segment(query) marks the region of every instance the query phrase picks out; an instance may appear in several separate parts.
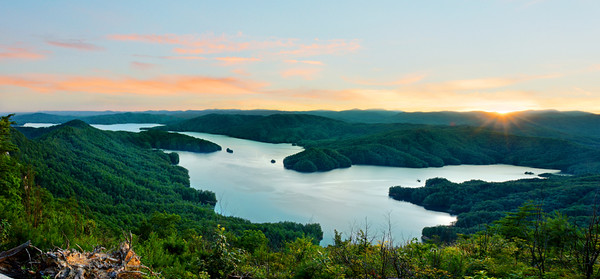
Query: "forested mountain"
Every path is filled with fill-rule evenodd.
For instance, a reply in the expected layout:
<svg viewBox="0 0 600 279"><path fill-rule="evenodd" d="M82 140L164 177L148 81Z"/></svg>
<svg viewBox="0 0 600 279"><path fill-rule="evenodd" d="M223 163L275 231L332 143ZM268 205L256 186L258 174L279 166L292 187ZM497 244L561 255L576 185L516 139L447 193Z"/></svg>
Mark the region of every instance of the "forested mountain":
<svg viewBox="0 0 600 279"><path fill-rule="evenodd" d="M323 236L318 225L274 224L253 224L245 220L220 216L213 212L212 206L216 201L214 193L191 188L187 170L174 164L174 158L168 154L151 148L176 147L181 144L182 149L207 147L212 150L198 150L204 152L220 150L219 145L182 135L156 131L137 133L104 131L94 128L79 120L74 120L61 125L45 129L45 133L32 140L28 139L22 134L16 131L12 132L12 140L20 150L14 156L37 172L36 182L56 198L75 199L89 216L105 225L111 230L143 230L143 224L156 213L175 214L184 220L179 226L201 232L212 231L218 223L240 233L245 229L262 229L275 246L280 245L286 240L307 234L318 240Z"/></svg>
<svg viewBox="0 0 600 279"><path fill-rule="evenodd" d="M373 135L344 140L319 143L319 147L334 149L351 160L353 164L360 164L411 167L440 167L446 165L471 164L507 164L556 169L569 173L593 173L600 172L600 152L595 149L562 140L546 138L508 135L485 129L464 126L460 127L425 126L410 129L394 130Z"/></svg>
<svg viewBox="0 0 600 279"><path fill-rule="evenodd" d="M500 163L545 168L559 169L569 173L600 173L600 151L592 147L561 139L532 136L520 136L481 127L403 124L376 124L350 123L317 116L297 114L275 114L267 116L231 115L211 114L154 129L205 132L259 141L276 143L289 142L303 146L308 149L284 160L284 167L304 172L325 171L340 167L349 167L348 163L374 165L405 167L440 167L446 165L469 164L495 164Z"/></svg>
<svg viewBox="0 0 600 279"><path fill-rule="evenodd" d="M173 164L173 158L164 152L150 148L156 131L144 133L140 136L133 133L103 131L96 129L81 121L73 121L45 130L32 140L10 127L9 117L3 117L0 122L0 252L28 240L43 249L60 246L66 249L71 244L91 250L98 245L115 245L124 231L133 231L136 245L146 264L163 271L168 278L197 277L199 271L209 274L218 274L230 268L225 258L221 262L221 249L230 245L224 241L226 236L230 242L246 249L283 249L286 243L303 237L313 245L323 237L319 224L299 224L290 222L255 224L243 219L218 215L212 209L216 200L214 193L190 188L187 170ZM159 131L159 141L167 134ZM34 271L22 270L26 274ZM175 137L175 143L182 138Z"/></svg>
<svg viewBox="0 0 600 279"><path fill-rule="evenodd" d="M41 113L17 114L13 118L18 124L33 123L63 123L77 118L89 124L149 123L170 124L212 114L228 115L267 116L278 114L308 114L353 123L386 124L395 123L453 126L462 125L478 127L485 127L510 134L532 136L538 136L572 140L591 145L600 146L600 115L578 111L562 112L549 110L543 111L526 111L503 114L477 111L469 112L454 112L450 111L432 112L404 112L380 110L360 110L328 111L322 110L301 112L268 110L201 110L197 111L157 111L135 112L69 112L61 113L55 112Z"/></svg>
<svg viewBox="0 0 600 279"><path fill-rule="evenodd" d="M511 124L504 126L510 126L506 131L515 134L566 139L597 148L600 148L600 115L576 111L572 112L542 111L540 112L533 111L514 114L514 118L503 121Z"/></svg>
<svg viewBox="0 0 600 279"><path fill-rule="evenodd" d="M155 129L178 131L191 131L212 133L271 143L293 143L309 148L316 148L324 152L304 152L286 161L286 168L304 171L323 171L339 167L347 167L348 160L353 164L361 164L408 167L422 167L461 164L486 164L503 163L536 167L554 168L570 173L594 173L600 171L600 162L597 149L600 144L600 115L581 112L532 111L519 112L505 115L483 112L417 112L411 113L373 110L327 111L314 111L307 114L261 110L251 111L225 110L137 113L106 114L82 117L83 121L93 123L156 122L170 124ZM69 119L69 116L34 114L23 118L31 117L40 122L49 122ZM43 130L21 129L29 136L43 133ZM342 155L333 157L322 153ZM360 119L364 120L371 123L358 123ZM153 145L160 148L169 147Z"/></svg>
<svg viewBox="0 0 600 279"><path fill-rule="evenodd" d="M339 139L385 130L387 127L371 127L366 124L352 124L342 121L323 117L304 114L274 114L266 116L252 115L243 115L211 114L161 127L156 127L157 130L186 131L204 132L218 134L222 134L234 137L258 141L274 143L295 143L304 144L314 141L332 139Z"/></svg>
<svg viewBox="0 0 600 279"><path fill-rule="evenodd" d="M124 141L136 144L142 147L183 151L187 151L201 153L207 153L221 150L220 146L211 142L177 133L172 133L155 130L150 131L143 131L139 133L122 132L120 131L114 133L120 136ZM40 138L48 134L67 126L85 128L97 130L80 120L72 120L64 124L42 128L21 127L17 125L16 129L23 133L27 138L34 139Z"/></svg>
<svg viewBox="0 0 600 279"><path fill-rule="evenodd" d="M74 120L61 125L32 141L16 133L13 139L21 151L19 158L27 164L31 164L38 174L37 182L57 197L67 198L76 197L94 212L101 213L102 218L109 218L108 223L118 227L134 227L144 216L156 211L162 212L177 204L178 201L190 201L179 206L195 206L201 211L201 204L214 204L216 201L213 193L190 188L187 171L183 168L173 165L168 155L160 151L139 147L124 133L107 132L96 129L80 121Z"/></svg>

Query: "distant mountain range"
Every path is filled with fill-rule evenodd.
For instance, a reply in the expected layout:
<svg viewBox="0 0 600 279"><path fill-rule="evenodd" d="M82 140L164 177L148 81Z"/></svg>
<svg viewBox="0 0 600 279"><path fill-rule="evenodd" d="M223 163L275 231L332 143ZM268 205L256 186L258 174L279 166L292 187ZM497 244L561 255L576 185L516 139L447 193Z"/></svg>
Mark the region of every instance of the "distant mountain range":
<svg viewBox="0 0 600 279"><path fill-rule="evenodd" d="M78 119L90 124L154 123L163 124L174 124L178 122L210 114L234 115L247 115L266 116L276 114L306 114L324 117L351 123L368 123L372 124L381 123L398 123L455 126L463 125L488 128L509 134L517 135L547 137L567 140L594 147L600 147L600 115L578 111L561 112L552 110L534 111L527 111L504 114L478 111L470 112L453 112L449 111L437 112L408 112L377 110L361 110L329 111L321 110L304 112L268 110L205 110L193 111L156 111L134 112L44 112L17 114L12 118L20 125L27 123L64 123L71 120Z"/></svg>
<svg viewBox="0 0 600 279"><path fill-rule="evenodd" d="M91 116L89 112L73 113L73 115L38 113L15 115L14 120L19 124L32 123L60 123L77 119L92 124L157 123L165 125L154 129L177 131L188 131L212 133L270 143L294 143L307 148L304 152L289 157L283 164L288 168L303 172L322 171L358 164L410 167L425 167L461 164L488 164L503 163L557 169L570 173L599 173L600 167L600 115L584 112L528 111L505 114L482 112L406 112L372 110L288 112L269 110L207 110L195 111L124 112L111 114L103 113ZM25 133L34 136L37 131L21 129Z"/></svg>
<svg viewBox="0 0 600 279"><path fill-rule="evenodd" d="M578 135L575 128L554 131L539 124L520 124L515 117L497 118L485 125L435 125L400 123L352 123L309 114L274 114L266 116L227 114L210 114L152 129L174 131L188 131L221 134L239 138L272 143L292 143L305 147L306 150L284 159L284 167L303 172L325 171L357 164L405 167L440 167L446 165L471 164L496 164L500 163L545 168L559 169L568 173L593 173L600 172L600 152L594 145L600 143L599 138ZM499 127L500 123L506 123L503 127Z"/></svg>

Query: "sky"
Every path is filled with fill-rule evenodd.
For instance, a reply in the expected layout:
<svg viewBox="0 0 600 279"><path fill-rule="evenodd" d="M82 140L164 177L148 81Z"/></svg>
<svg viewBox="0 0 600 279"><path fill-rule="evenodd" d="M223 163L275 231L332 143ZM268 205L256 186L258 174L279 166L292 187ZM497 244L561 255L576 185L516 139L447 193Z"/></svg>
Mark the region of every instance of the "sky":
<svg viewBox="0 0 600 279"><path fill-rule="evenodd" d="M0 13L0 112L24 112L65 110L114 111L235 109L317 110L378 109L409 111L512 111L554 109L563 111L576 110L600 113L600 0L538 0L300 1L27 1L4 1Z"/></svg>

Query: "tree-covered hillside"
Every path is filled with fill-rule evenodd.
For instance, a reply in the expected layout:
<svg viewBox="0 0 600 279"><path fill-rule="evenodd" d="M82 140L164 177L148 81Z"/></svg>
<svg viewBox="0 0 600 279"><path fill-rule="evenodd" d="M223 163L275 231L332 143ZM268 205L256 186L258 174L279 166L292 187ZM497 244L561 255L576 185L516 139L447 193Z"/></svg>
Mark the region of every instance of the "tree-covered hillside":
<svg viewBox="0 0 600 279"><path fill-rule="evenodd" d="M124 141L128 141L145 148L152 148L194 152L201 153L207 153L221 150L221 146L208 141L177 133L171 133L155 130L143 131L139 133L122 132L120 131L115 133L120 135ZM25 135L28 139L35 139L39 138L65 126L75 126L84 127L89 126L80 120L72 120L64 124L42 128L35 128L18 126L15 128Z"/></svg>
<svg viewBox="0 0 600 279"><path fill-rule="evenodd" d="M503 114L492 112L475 111L467 112L442 111L438 112L409 112L378 110L356 110L334 111L320 110L299 112L295 111L260 110L208 110L174 111L118 112L61 112L16 114L13 118L18 124L31 123L62 123L76 119L92 124L147 123L174 124L174 123L212 114L229 115L264 116L279 114L313 115L342 121L350 123L388 124L407 124L457 126L463 125L477 127L483 127L510 134L547 137L571 140L595 146L600 145L600 115L578 111L569 111L563 112L551 110L514 112Z"/></svg>
<svg viewBox="0 0 600 279"><path fill-rule="evenodd" d="M173 124L154 128L159 130L203 132L207 133L222 134L234 137L258 141L274 143L297 143L303 145L309 142L330 139L338 139L350 137L385 129L385 127L378 128L369 126L365 124L353 124L333 119L305 114L275 114L266 116L250 115L238 115L210 114Z"/></svg>
<svg viewBox="0 0 600 279"><path fill-rule="evenodd" d="M562 140L545 138L508 135L484 129L465 126L454 127L434 126L423 126L412 129L392 131L373 135L338 141L333 141L321 143L321 147L334 149L351 160L353 164L362 164L407 167L439 167L447 165L470 164L480 165L485 164L508 164L544 168L557 169L569 173L594 173L600 171L600 154L598 150Z"/></svg>
<svg viewBox="0 0 600 279"><path fill-rule="evenodd" d="M215 213L212 206L216 202L214 193L191 188L186 170L173 164L172 158L161 151L139 144L140 138L132 133L101 131L79 121L72 121L48 130L33 141L11 127L9 117L3 117L0 122L0 252L29 240L36 246L43 249L59 246L66 249L71 245L91 250L98 245L115 246L124 232L132 231L138 252L149 266L163 272L169 278L198 277L199 272L223 272L225 260L221 261L219 247L215 245L225 235L223 231L227 228L226 236L239 247L270 249L283 249L287 242L304 237L311 243L317 243L323 237L319 224L299 224L290 222L255 224L239 218L222 216ZM37 271L23 269L24 275ZM32 268L35 264L29 263L23 268ZM1 254L0 263L7 259ZM0 265L1 274L6 266Z"/></svg>
<svg viewBox="0 0 600 279"><path fill-rule="evenodd" d="M410 202L429 209L457 215L457 222L452 226L446 227L426 228L422 231L424 236L430 237L442 235L445 240L455 239L457 233L472 233L483 229L488 225L505 216L507 212L515 212L521 205L531 202L537 204L543 212L559 212L576 224L587 224L594 213L593 208L598 206L598 195L600 191L600 175L582 176L571 176L549 175L546 179L536 178L494 183L476 180L460 183L453 183L443 178L428 179L424 187L414 188L396 186L389 188L389 196L397 200Z"/></svg>
<svg viewBox="0 0 600 279"><path fill-rule="evenodd" d="M440 167L446 165L469 164L495 164L500 163L545 168L558 169L568 173L583 174L600 172L600 152L593 147L564 139L533 136L520 136L481 127L402 124L376 124L350 123L317 116L296 114L275 114L267 116L229 115L212 114L157 128L164 130L206 132L259 141L277 143L287 142L298 144L308 149L286 159L284 167L304 172L325 171L340 167L347 167L349 161L353 164L360 164L405 167Z"/></svg>
<svg viewBox="0 0 600 279"><path fill-rule="evenodd" d="M55 246L91 250L99 246L114 247L123 231L133 231L132 245L143 263L165 278L465 278L596 278L600 273L597 259L600 254L600 220L596 198L600 180L598 176L552 176L547 179L533 179L502 183L490 183L479 181L455 184L443 179L430 179L424 189L392 188L390 192L437 210L460 213L455 227L436 227L423 230L430 240L399 242L388 233L376 240L368 226L348 234L335 233L334 245L319 247L314 240L322 236L319 225L305 225L287 222L272 224L253 224L245 220L217 215L212 210L213 193L190 189L186 171L174 165L169 155L152 148L152 142L170 141L170 134L163 133L140 135L124 132L108 132L95 129L80 121L75 121L36 133L36 139L28 139L17 131L9 128L10 120L6 117L0 120L0 252L30 239L35 246L44 249ZM44 276L42 265L33 249L16 268L20 276ZM335 163L330 160L345 161L342 154L332 149L308 148L308 153L329 168ZM483 229L476 234L453 237L458 233ZM397 141L391 135L380 137L376 134L364 136ZM420 131L418 141L423 142L430 135ZM456 239L450 244L441 244L439 240ZM175 135L174 142L187 141ZM412 128L399 134L409 136ZM6 265L0 261L0 273ZM550 213L558 208L562 212Z"/></svg>
<svg viewBox="0 0 600 279"><path fill-rule="evenodd" d="M168 155L161 151L138 147L132 140L133 133L125 133L101 131L81 121L74 120L61 125L44 135L32 141L16 134L14 140L21 150L20 159L33 166L38 173L38 182L56 196L67 198L73 196L84 202L94 212L101 212L105 216L112 216L110 223L120 227L136 225L144 214L150 214L154 211L163 211L183 200L190 201L189 205L214 204L216 201L213 192L199 191L190 187L188 173L184 168L174 165Z"/></svg>
<svg viewBox="0 0 600 279"><path fill-rule="evenodd" d="M75 120L46 130L43 134L32 140L28 139L22 134L16 131L12 132L12 140L20 150L14 156L26 165L30 165L36 174L36 183L55 197L76 200L88 215L106 225L112 230L129 230L138 231L148 227L141 226L156 213L175 214L184 220L178 226L201 232L211 231L218 224L224 225L239 233L245 229L261 229L276 246L293 237L309 235L320 241L322 234L318 225L256 224L237 218L228 218L214 214L212 206L216 201L214 193L191 188L187 170L174 164L174 159L171 155L152 148L201 147L206 146L214 151L220 148L215 144L186 136L158 131L152 131L137 133L103 131L92 127L81 121Z"/></svg>

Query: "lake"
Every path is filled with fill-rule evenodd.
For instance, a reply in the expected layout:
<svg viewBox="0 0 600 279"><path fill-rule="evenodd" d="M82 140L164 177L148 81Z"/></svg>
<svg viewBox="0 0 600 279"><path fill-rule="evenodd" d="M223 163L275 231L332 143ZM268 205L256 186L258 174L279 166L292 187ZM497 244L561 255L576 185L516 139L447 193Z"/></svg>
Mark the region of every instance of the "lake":
<svg viewBox="0 0 600 279"><path fill-rule="evenodd" d="M428 178L443 177L456 183L474 179L497 182L533 177L523 173L528 171L536 174L559 171L507 165L465 165L420 169L372 166L355 166L345 169L338 169L327 172L301 173L284 169L282 161L287 156L301 151L303 148L286 144L271 144L233 138L227 136L190 132L184 134L214 142L222 146L223 151L207 154L180 152L180 165L189 170L192 186L201 189L211 190L216 193L218 202L214 210L222 214L241 217L254 222L269 222L292 221L302 223L320 223L324 233L324 238L321 244L332 244L334 228L346 236L368 226L371 236L380 236L390 228L396 242L404 242L421 236L422 227L449 224L457 219L449 214L426 210L419 206L394 200L388 197L389 186L399 185L409 187L422 187ZM233 149L233 153L226 153L225 148Z"/></svg>
<svg viewBox="0 0 600 279"><path fill-rule="evenodd" d="M270 144L204 133L185 132L184 134L214 142L222 146L223 151L207 154L177 151L180 156L180 165L189 170L192 187L216 192L218 202L214 210L224 215L235 216L255 222L271 222L292 221L302 223L320 223L324 233L322 245L332 244L334 228L345 236L367 227L371 236L379 238L382 234L391 230L395 242L400 243L421 237L422 227L449 224L457 219L449 214L426 210L419 206L390 199L387 194L390 186L421 187L428 178L443 177L456 183L476 179L497 182L533 177L523 173L527 171L537 174L548 172L555 173L559 171L507 165L465 165L423 169L370 166L354 166L350 168L306 174L284 169L282 161L287 156L299 152L303 149L289 144ZM141 127L153 127L159 124L117 124L113 125L91 125L104 130L139 132ZM28 127L46 127L54 124L27 123ZM225 152L226 147L232 149L233 153Z"/></svg>

